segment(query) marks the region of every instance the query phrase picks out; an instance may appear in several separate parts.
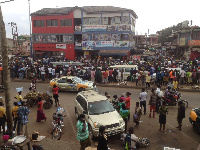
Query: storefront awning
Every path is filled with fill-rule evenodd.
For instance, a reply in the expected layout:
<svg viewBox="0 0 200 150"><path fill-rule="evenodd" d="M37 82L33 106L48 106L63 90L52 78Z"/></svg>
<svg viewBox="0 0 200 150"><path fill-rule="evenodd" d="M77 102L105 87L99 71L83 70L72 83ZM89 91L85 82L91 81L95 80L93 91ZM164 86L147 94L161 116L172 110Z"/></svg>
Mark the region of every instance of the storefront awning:
<svg viewBox="0 0 200 150"><path fill-rule="evenodd" d="M100 55L105 56L126 56L128 52L128 50L101 50L97 53Z"/></svg>

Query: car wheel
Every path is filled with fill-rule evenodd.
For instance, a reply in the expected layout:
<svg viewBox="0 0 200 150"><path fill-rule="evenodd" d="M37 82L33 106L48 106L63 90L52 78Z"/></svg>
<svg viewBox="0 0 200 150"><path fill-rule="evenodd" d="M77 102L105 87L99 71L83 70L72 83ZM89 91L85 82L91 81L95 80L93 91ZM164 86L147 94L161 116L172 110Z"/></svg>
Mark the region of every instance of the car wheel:
<svg viewBox="0 0 200 150"><path fill-rule="evenodd" d="M77 109L75 107L75 116L78 121L79 117Z"/></svg>
<svg viewBox="0 0 200 150"><path fill-rule="evenodd" d="M86 90L83 88L78 88L80 89L77 91L81 92Z"/></svg>
<svg viewBox="0 0 200 150"><path fill-rule="evenodd" d="M200 134L200 125L198 125L195 121L193 124L193 128L194 132L197 132L195 133Z"/></svg>
<svg viewBox="0 0 200 150"><path fill-rule="evenodd" d="M91 126L89 124L88 126L89 130L89 134L92 140L96 139L95 138L93 134L93 131Z"/></svg>

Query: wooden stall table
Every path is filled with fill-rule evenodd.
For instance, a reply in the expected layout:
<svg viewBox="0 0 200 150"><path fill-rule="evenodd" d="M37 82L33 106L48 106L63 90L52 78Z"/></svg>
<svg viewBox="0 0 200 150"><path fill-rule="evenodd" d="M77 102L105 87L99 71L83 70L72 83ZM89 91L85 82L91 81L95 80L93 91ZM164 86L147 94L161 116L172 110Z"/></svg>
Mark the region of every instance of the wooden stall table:
<svg viewBox="0 0 200 150"><path fill-rule="evenodd" d="M27 147L28 149L26 150L31 150L30 145L30 140L31 142L30 138L25 138L27 139L23 142L18 144L15 144L16 146L20 148L20 150L23 150L23 147L27 145Z"/></svg>

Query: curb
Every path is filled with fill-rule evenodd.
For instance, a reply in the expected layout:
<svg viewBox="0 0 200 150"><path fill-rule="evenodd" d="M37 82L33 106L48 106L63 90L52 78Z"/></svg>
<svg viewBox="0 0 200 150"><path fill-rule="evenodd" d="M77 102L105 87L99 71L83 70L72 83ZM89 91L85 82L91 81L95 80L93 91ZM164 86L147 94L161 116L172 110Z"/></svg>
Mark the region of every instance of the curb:
<svg viewBox="0 0 200 150"><path fill-rule="evenodd" d="M122 85L107 84L101 84L97 83L97 86L102 87L109 87L122 88L126 88L139 89L146 88L143 86L136 86ZM188 92L200 92L200 89L188 89L180 88L179 91ZM19 79L15 80L17 79L9 81L12 82L27 82L31 83L31 80L26 80L28 79L22 80L17 80ZM36 82L39 83L48 83L48 85L50 81L43 81L39 80L39 81ZM165 88L161 88L161 90L165 90ZM155 88L157 87L155 86L151 86Z"/></svg>
<svg viewBox="0 0 200 150"><path fill-rule="evenodd" d="M130 86L126 85L128 86L124 85L115 85L101 84L97 84L97 86L102 87L109 87L122 88L126 88L139 89L146 88L143 86L137 86L139 87L135 86ZM200 90L198 89L188 89L180 88L179 91L188 92L200 92ZM152 88L156 88L156 86L152 86L151 88L154 87ZM161 88L161 90L165 90L165 88Z"/></svg>

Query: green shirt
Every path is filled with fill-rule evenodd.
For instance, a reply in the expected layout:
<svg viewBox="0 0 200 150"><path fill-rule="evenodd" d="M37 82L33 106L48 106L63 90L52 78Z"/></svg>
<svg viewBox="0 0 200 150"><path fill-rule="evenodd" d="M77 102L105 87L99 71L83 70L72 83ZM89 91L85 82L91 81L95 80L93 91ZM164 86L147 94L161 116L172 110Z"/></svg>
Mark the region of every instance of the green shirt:
<svg viewBox="0 0 200 150"><path fill-rule="evenodd" d="M128 116L130 112L129 110L123 110L121 107L120 112L120 114L123 119L126 119Z"/></svg>
<svg viewBox="0 0 200 150"><path fill-rule="evenodd" d="M86 125L86 129L85 132L82 132L83 126L83 122L82 122L79 120L78 119L77 126L77 138L79 141L83 141L86 140L89 136L88 125L85 121Z"/></svg>

